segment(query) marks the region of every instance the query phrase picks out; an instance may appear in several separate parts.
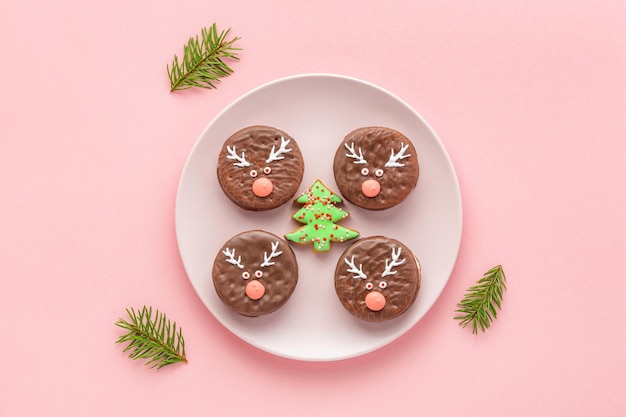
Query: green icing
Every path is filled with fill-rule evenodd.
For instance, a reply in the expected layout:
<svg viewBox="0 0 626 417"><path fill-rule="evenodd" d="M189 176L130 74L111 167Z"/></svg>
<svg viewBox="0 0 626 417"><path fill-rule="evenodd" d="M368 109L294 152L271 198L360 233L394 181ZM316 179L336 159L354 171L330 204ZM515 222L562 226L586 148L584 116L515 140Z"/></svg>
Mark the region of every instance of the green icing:
<svg viewBox="0 0 626 417"><path fill-rule="evenodd" d="M291 217L305 225L284 236L287 240L300 244L312 243L314 252L325 252L330 250L332 242L342 242L356 238L359 234L357 231L334 224L348 216L348 212L335 206L336 203L343 203L342 199L326 187L321 181L317 180L309 189L295 201L304 205Z"/></svg>

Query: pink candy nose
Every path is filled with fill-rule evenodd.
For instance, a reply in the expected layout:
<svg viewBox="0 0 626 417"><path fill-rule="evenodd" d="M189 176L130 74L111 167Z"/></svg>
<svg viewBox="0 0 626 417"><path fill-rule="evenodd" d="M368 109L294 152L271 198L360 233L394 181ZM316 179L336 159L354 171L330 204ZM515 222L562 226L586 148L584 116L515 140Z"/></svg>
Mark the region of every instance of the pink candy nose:
<svg viewBox="0 0 626 417"><path fill-rule="evenodd" d="M273 186L272 181L265 177L259 177L254 181L252 186L252 190L255 195L259 197L266 197L271 194L273 190Z"/></svg>
<svg viewBox="0 0 626 417"><path fill-rule="evenodd" d="M246 294L250 299L255 300L262 298L265 292L265 288L261 282L257 280L254 280L249 282L246 286Z"/></svg>
<svg viewBox="0 0 626 417"><path fill-rule="evenodd" d="M375 311L379 311L383 309L386 303L386 299L385 299L384 295L377 291L369 292L365 298L365 303L368 309Z"/></svg>
<svg viewBox="0 0 626 417"><path fill-rule="evenodd" d="M368 179L362 183L362 191L365 196L370 197L375 197L379 194L380 190L380 184L377 180L373 179Z"/></svg>

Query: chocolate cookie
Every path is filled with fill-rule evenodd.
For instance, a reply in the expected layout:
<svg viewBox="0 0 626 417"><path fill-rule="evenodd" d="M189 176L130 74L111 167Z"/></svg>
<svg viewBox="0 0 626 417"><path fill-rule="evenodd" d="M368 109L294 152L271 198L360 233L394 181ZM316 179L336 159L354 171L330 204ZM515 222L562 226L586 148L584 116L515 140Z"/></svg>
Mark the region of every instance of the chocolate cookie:
<svg viewBox="0 0 626 417"><path fill-rule="evenodd" d="M289 201L297 191L303 176L304 168L304 161L300 150L295 140L282 130L266 126L251 126L236 132L225 141L219 155L217 169L218 180L223 191L233 202L244 209L258 211L273 209Z"/></svg>
<svg viewBox="0 0 626 417"><path fill-rule="evenodd" d="M220 299L234 311L245 316L253 317L271 313L277 310L287 302L294 290L298 279L298 270L297 261L294 253L285 240L269 232L258 230L254 230L241 233L233 237L222 246L215 259L212 271L213 280L216 292Z"/></svg>
<svg viewBox="0 0 626 417"><path fill-rule="evenodd" d="M405 313L414 302L419 292L421 281L421 268L419 262L407 246L396 240L382 236L374 236L359 240L349 247L339 259L335 273L335 288L339 299L348 312L360 319L370 322L378 322L393 319Z"/></svg>
<svg viewBox="0 0 626 417"><path fill-rule="evenodd" d="M411 141L400 132L386 127L363 127L353 131L344 138L336 152L333 166L335 179L340 192L347 200L356 205L366 209L379 210L390 208L402 202L416 186L419 174L419 167L417 153Z"/></svg>

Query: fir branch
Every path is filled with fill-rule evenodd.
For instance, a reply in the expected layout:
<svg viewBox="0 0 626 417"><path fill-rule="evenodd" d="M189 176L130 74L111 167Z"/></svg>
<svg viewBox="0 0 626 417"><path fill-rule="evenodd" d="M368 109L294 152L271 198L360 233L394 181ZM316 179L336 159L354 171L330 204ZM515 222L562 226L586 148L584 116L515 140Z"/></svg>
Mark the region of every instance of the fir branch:
<svg viewBox="0 0 626 417"><path fill-rule="evenodd" d="M165 314L156 310L156 315L152 318L152 307L144 306L138 313L132 308L126 310L130 318L130 322L120 318L116 325L128 331L128 333L121 336L116 343L130 342L123 351L133 350L128 357L132 359L149 359L145 365L155 368L160 368L167 365L179 362L187 362L185 354L185 345L182 333L182 328L177 328L176 322L172 324Z"/></svg>
<svg viewBox="0 0 626 417"><path fill-rule="evenodd" d="M225 59L239 60L237 53L241 49L233 46L240 37L235 37L229 40L225 39L229 36L230 29L218 33L217 27L215 23L208 28L202 28L201 39L197 36L189 38L188 42L184 47L182 62L174 55L171 70L168 64L167 69L170 81L171 91L188 89L192 87L198 87L210 89L215 89L221 78L231 75L234 71L225 61Z"/></svg>
<svg viewBox="0 0 626 417"><path fill-rule="evenodd" d="M503 293L506 288L506 278L502 266L499 265L492 268L484 274L482 278L478 280L476 284L468 289L462 301L458 305L458 309L454 311L461 314L454 317L454 319L460 320L459 325L465 328L467 325L472 324L472 333L477 334L479 329L485 332L490 326L493 320L497 319L497 311L501 309L501 305Z"/></svg>

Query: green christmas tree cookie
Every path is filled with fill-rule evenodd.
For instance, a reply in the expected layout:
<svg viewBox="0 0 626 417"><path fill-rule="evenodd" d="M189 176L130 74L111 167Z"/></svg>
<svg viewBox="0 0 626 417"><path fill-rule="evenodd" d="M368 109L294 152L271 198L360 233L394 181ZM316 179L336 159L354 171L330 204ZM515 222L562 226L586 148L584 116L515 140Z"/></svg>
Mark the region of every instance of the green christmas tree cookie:
<svg viewBox="0 0 626 417"><path fill-rule="evenodd" d="M356 238L359 234L357 231L334 224L347 217L349 213L342 209L335 206L335 204L344 202L341 198L327 188L321 181L317 180L309 189L295 201L304 205L291 217L305 225L284 236L288 240L300 244L312 243L314 252L325 252L330 250L332 242L342 242Z"/></svg>

